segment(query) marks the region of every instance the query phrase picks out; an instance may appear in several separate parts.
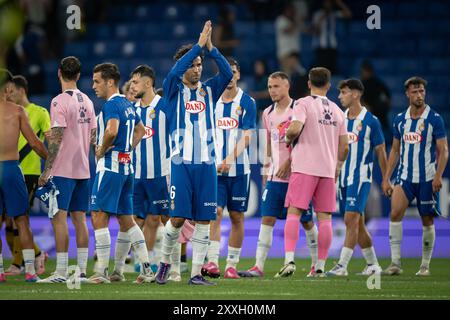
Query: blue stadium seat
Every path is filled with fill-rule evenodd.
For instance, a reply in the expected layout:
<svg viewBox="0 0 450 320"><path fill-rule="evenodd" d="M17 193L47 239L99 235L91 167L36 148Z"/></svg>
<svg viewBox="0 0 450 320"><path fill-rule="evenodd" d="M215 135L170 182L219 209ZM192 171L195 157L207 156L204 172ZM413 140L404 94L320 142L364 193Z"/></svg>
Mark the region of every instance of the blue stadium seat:
<svg viewBox="0 0 450 320"><path fill-rule="evenodd" d="M450 59L432 59L428 60L428 71L433 74L440 75L438 74L447 73L447 75L450 71Z"/></svg>
<svg viewBox="0 0 450 320"><path fill-rule="evenodd" d="M241 38L250 37L254 35L257 32L255 24L252 22L236 22L235 25L235 29L234 27L236 37Z"/></svg>
<svg viewBox="0 0 450 320"><path fill-rule="evenodd" d="M29 100L33 103L45 108L48 110L49 110L51 102L54 97L54 95L44 94L42 95L36 95L30 96Z"/></svg>
<svg viewBox="0 0 450 320"><path fill-rule="evenodd" d="M401 58L403 59L398 59L396 64L397 66L397 70L399 73L410 74L423 74L425 70L425 65L423 60L417 59L411 59L403 57Z"/></svg>
<svg viewBox="0 0 450 320"><path fill-rule="evenodd" d="M78 42L67 43L64 49L64 56L68 56L72 55L77 57L82 60L86 57L89 56L90 51L89 44L85 42L80 42L76 41Z"/></svg>

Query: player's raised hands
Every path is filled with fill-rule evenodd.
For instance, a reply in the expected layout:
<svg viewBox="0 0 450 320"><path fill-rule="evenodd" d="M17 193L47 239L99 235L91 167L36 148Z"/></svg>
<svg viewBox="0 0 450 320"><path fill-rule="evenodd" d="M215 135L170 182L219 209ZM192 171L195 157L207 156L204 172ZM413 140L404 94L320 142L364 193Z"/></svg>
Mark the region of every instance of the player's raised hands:
<svg viewBox="0 0 450 320"><path fill-rule="evenodd" d="M204 47L207 44L208 40L210 37L212 29L212 24L210 20L209 20L205 22L204 26L199 38L198 43L200 47Z"/></svg>
<svg viewBox="0 0 450 320"><path fill-rule="evenodd" d="M209 36L207 40L206 46L207 46L208 51L211 51L213 49L212 38L212 24L211 26Z"/></svg>

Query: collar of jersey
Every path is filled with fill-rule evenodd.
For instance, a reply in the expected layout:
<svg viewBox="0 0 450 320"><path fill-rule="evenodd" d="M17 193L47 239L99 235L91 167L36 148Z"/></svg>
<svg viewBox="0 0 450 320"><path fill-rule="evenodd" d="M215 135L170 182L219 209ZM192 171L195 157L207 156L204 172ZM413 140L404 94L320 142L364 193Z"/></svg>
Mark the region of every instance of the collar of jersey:
<svg viewBox="0 0 450 320"><path fill-rule="evenodd" d="M426 105L426 107L424 111L419 118L425 119L427 118L430 111L430 106L428 105ZM405 119L411 119L411 115L410 113L411 107L410 105L406 112Z"/></svg>
<svg viewBox="0 0 450 320"><path fill-rule="evenodd" d="M238 87L238 91L236 95L231 102L234 103L239 103L242 97L243 93L242 89ZM218 102L223 103L225 104L222 99L222 96L220 97ZM229 101L228 103L230 103Z"/></svg>
<svg viewBox="0 0 450 320"><path fill-rule="evenodd" d="M161 98L161 96L160 95L156 94L154 98L151 102L149 106L148 104L148 107L155 108L160 100ZM141 104L142 99L140 99L136 102L135 106L138 107L144 107Z"/></svg>
<svg viewBox="0 0 450 320"><path fill-rule="evenodd" d="M362 121L364 118L367 112L367 110L365 106L362 106L362 109L358 115L355 119L358 119ZM348 118L349 108L345 111L345 115L348 120Z"/></svg>
<svg viewBox="0 0 450 320"><path fill-rule="evenodd" d="M119 93L115 93L106 101L109 101L113 99L114 97L118 96L125 97L125 96Z"/></svg>

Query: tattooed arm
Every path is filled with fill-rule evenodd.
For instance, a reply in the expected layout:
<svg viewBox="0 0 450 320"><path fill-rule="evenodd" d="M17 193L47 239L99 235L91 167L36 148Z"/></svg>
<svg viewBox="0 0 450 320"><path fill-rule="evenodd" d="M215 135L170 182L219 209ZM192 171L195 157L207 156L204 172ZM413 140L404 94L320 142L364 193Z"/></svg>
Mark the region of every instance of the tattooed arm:
<svg viewBox="0 0 450 320"><path fill-rule="evenodd" d="M98 129L94 128L92 129L91 130L90 141L90 145L95 147L96 143L97 135L97 130Z"/></svg>
<svg viewBox="0 0 450 320"><path fill-rule="evenodd" d="M39 178L39 182L38 183L40 187L46 184L50 175L50 172L52 168L60 147L62 140L65 128L61 127L56 127L51 129L51 137L48 144L48 152L49 154L46 161L44 170Z"/></svg>

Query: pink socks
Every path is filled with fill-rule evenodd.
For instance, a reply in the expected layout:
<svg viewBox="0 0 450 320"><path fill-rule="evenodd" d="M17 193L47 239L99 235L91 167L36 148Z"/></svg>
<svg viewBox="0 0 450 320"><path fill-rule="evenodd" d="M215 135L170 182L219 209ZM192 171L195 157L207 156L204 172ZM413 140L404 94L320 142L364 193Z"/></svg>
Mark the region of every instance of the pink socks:
<svg viewBox="0 0 450 320"><path fill-rule="evenodd" d="M333 233L332 230L332 224L331 220L322 220L318 222L318 259L321 260L325 260L327 259L329 250L331 245ZM285 232L285 237L286 235L286 230Z"/></svg>

